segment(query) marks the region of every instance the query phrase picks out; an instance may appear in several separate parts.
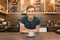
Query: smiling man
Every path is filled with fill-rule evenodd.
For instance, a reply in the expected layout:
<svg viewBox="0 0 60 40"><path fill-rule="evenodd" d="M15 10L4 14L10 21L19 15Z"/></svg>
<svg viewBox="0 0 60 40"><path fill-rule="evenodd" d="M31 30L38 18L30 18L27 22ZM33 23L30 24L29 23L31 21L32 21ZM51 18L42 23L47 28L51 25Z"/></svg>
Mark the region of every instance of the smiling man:
<svg viewBox="0 0 60 40"><path fill-rule="evenodd" d="M23 17L21 20L20 27L20 32L27 33L31 31L34 32L39 32L40 24L40 20L36 17L35 16L35 9L36 11L35 7L30 5L30 7L29 5L26 9L27 17Z"/></svg>

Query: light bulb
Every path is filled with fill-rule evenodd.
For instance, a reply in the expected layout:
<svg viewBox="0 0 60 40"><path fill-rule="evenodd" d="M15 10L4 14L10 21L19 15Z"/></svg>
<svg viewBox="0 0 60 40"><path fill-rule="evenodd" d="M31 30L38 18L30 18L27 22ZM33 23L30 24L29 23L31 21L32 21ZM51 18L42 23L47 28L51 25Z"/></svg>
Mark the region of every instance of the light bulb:
<svg viewBox="0 0 60 40"><path fill-rule="evenodd" d="M50 3L53 4L55 3L55 0L51 0Z"/></svg>

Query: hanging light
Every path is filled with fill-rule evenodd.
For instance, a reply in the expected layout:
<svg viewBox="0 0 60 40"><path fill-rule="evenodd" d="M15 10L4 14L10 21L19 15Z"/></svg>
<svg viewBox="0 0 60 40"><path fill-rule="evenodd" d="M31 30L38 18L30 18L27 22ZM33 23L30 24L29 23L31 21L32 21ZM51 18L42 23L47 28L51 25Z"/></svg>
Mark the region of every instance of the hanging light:
<svg viewBox="0 0 60 40"><path fill-rule="evenodd" d="M44 2L44 0L39 1L41 2L42 5Z"/></svg>
<svg viewBox="0 0 60 40"><path fill-rule="evenodd" d="M53 4L55 3L55 0L51 0L50 3Z"/></svg>
<svg viewBox="0 0 60 40"><path fill-rule="evenodd" d="M2 7L2 6L0 3L0 11Z"/></svg>
<svg viewBox="0 0 60 40"><path fill-rule="evenodd" d="M35 2L35 0L30 0L30 4L34 4Z"/></svg>
<svg viewBox="0 0 60 40"><path fill-rule="evenodd" d="M24 0L21 0L21 4L24 4Z"/></svg>

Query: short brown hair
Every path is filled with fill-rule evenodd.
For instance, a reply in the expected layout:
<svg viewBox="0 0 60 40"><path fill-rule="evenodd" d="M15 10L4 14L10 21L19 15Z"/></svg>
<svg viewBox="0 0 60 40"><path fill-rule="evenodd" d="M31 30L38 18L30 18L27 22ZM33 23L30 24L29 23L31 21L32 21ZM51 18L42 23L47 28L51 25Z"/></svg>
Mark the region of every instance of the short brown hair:
<svg viewBox="0 0 60 40"><path fill-rule="evenodd" d="M34 8L35 11L35 7L31 5L30 5L26 8L26 12L29 8Z"/></svg>

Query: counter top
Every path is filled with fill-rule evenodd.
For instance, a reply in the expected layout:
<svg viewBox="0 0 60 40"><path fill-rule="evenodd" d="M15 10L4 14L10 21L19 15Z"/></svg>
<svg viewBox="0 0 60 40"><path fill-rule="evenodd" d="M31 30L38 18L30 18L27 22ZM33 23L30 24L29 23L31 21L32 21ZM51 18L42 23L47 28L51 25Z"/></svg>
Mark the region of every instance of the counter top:
<svg viewBox="0 0 60 40"><path fill-rule="evenodd" d="M60 35L53 32L44 32L37 34L37 36L33 38L30 38L26 37L26 34L22 34L18 32L1 32L0 35L0 40L60 40Z"/></svg>

